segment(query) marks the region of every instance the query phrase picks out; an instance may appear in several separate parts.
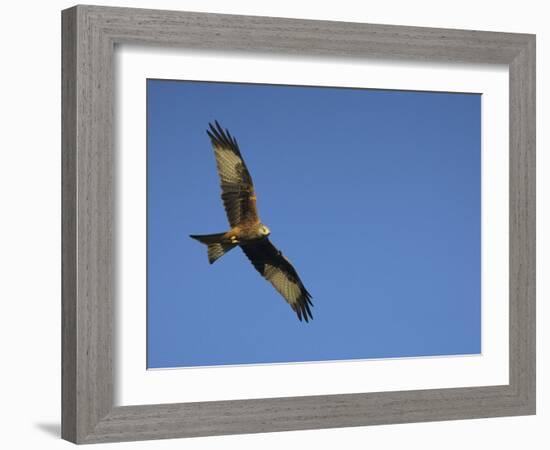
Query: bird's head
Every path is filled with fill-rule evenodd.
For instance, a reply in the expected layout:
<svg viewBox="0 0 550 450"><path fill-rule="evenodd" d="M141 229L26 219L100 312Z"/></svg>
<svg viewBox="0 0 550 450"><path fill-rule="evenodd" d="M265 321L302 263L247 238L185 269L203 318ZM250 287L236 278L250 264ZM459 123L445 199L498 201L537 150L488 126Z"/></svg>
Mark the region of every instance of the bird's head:
<svg viewBox="0 0 550 450"><path fill-rule="evenodd" d="M269 236L271 232L269 228L265 225L261 224L259 231L260 231L261 235L265 237Z"/></svg>

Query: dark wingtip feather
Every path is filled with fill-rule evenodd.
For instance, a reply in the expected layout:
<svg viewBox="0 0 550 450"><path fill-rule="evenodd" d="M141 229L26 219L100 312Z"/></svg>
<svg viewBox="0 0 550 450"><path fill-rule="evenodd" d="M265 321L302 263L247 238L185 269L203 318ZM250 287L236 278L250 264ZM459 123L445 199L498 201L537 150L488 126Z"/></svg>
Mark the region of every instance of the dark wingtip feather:
<svg viewBox="0 0 550 450"><path fill-rule="evenodd" d="M302 290L304 299L306 300L309 305L313 306L313 304L311 301L312 296L302 284Z"/></svg>
<svg viewBox="0 0 550 450"><path fill-rule="evenodd" d="M225 135L224 129L221 126L217 121L215 121L216 127L217 130L220 135L223 136Z"/></svg>
<svg viewBox="0 0 550 450"><path fill-rule="evenodd" d="M303 314L306 321L307 322L309 322L308 318L309 319L313 320L313 315L310 306L314 307L313 306L313 304L311 300L312 296L311 295L305 288L306 287L302 287L302 297L300 305Z"/></svg>
<svg viewBox="0 0 550 450"><path fill-rule="evenodd" d="M304 314L306 315L306 318L308 313L311 319L313 319L313 316L309 305L307 301L303 303L305 304L304 305L305 310ZM307 314L305 313L307 312Z"/></svg>
<svg viewBox="0 0 550 450"><path fill-rule="evenodd" d="M207 134L214 140L222 141L222 139L218 131L216 126L212 125L212 123L209 123L209 130L207 130ZM217 121L214 122L217 124Z"/></svg>
<svg viewBox="0 0 550 450"><path fill-rule="evenodd" d="M215 134L215 128L213 124L209 122L208 125L209 125L209 129L207 129L207 133L209 136L213 136L211 135Z"/></svg>
<svg viewBox="0 0 550 450"><path fill-rule="evenodd" d="M297 316L301 323L302 319L302 316L301 311L299 305L292 305L292 309L294 310L297 315Z"/></svg>
<svg viewBox="0 0 550 450"><path fill-rule="evenodd" d="M209 128L207 131L207 133L212 139L217 140L221 142L223 141L222 137L218 130L219 126L218 122L216 120L214 125L211 123L209 123Z"/></svg>
<svg viewBox="0 0 550 450"><path fill-rule="evenodd" d="M209 122L209 129L206 130L207 134L210 138L213 144L222 144L222 145L232 149L236 154L240 156L240 150L236 139L232 136L227 128L224 130L216 119L213 124Z"/></svg>

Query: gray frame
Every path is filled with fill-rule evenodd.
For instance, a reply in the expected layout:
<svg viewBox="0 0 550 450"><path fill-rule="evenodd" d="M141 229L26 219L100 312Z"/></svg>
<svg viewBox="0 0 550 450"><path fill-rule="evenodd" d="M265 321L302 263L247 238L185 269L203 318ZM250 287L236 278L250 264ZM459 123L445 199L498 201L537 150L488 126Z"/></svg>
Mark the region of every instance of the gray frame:
<svg viewBox="0 0 550 450"><path fill-rule="evenodd" d="M87 443L261 432L535 414L535 35L259 17L89 6L76 6L62 12L62 204L63 208L62 225L62 438L78 443ZM114 282L113 243L113 160L113 46L119 43L135 43L203 49L230 50L361 58L370 57L509 65L510 92L510 383L497 386L226 401L113 407L113 286Z"/></svg>

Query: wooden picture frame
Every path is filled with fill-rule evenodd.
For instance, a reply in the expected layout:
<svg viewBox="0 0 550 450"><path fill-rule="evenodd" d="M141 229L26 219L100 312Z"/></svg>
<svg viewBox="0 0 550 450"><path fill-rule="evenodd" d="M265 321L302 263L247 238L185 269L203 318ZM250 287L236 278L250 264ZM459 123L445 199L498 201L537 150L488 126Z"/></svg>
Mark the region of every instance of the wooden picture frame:
<svg viewBox="0 0 550 450"><path fill-rule="evenodd" d="M77 443L87 443L279 431L535 414L535 35L365 24L90 6L76 6L62 12L62 238L62 438ZM118 43L153 44L159 46L361 58L372 57L430 61L447 61L507 65L509 69L509 169L510 246L509 313L509 385L494 386L224 401L114 407L113 378L114 233L113 158L113 52Z"/></svg>

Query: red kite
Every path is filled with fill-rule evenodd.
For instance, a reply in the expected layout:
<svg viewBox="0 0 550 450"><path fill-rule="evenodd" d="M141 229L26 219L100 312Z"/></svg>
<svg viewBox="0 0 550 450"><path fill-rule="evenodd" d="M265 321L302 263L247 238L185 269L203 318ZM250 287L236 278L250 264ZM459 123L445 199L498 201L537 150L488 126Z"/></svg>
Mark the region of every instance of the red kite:
<svg viewBox="0 0 550 450"><path fill-rule="evenodd" d="M214 127L211 123L207 133L211 140L215 154L218 173L220 178L223 202L231 228L228 232L206 235L191 235L190 237L208 246L208 257L210 264L238 245L261 275L268 280L285 299L296 313L300 321L304 318L306 322L313 317L309 306L313 306L311 296L304 286L292 264L269 240L270 230L260 220L256 205L256 196L251 176L242 157L237 141L227 130L223 130L216 120Z"/></svg>

